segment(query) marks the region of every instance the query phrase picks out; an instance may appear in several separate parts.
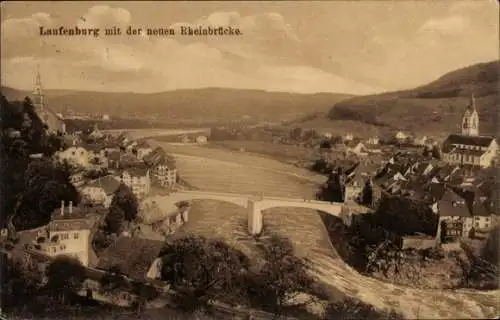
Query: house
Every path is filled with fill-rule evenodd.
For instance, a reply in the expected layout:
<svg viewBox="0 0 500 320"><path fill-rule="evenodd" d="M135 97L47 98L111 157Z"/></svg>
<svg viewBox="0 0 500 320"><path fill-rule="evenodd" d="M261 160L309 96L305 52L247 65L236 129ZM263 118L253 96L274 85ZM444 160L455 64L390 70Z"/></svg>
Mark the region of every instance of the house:
<svg viewBox="0 0 500 320"><path fill-rule="evenodd" d="M154 231L164 234L170 234L186 223L188 219L189 210L188 206L174 205L164 197L158 196L145 199L141 202L139 208L139 215L144 223L152 226Z"/></svg>
<svg viewBox="0 0 500 320"><path fill-rule="evenodd" d="M56 152L55 156L60 162L66 161L70 164L75 166L79 166L85 168L90 167L89 154L88 150L81 146L72 146L62 151Z"/></svg>
<svg viewBox="0 0 500 320"><path fill-rule="evenodd" d="M479 136L479 116L475 106L475 100L472 94L470 102L462 117L461 134L451 134L444 142L442 148L443 156L443 160L451 164L468 164L480 167L490 167L499 150L497 142L495 138L491 136Z"/></svg>
<svg viewBox="0 0 500 320"><path fill-rule="evenodd" d="M482 197L482 193L477 190L474 192L474 196L471 200L469 205L471 214L474 218L473 226L475 230L489 232L496 224L496 215L492 214L493 212L486 201L486 197Z"/></svg>
<svg viewBox="0 0 500 320"><path fill-rule="evenodd" d="M432 170L434 167L431 163L427 162L423 162L416 164L417 165L412 168L412 173L417 177L427 177L432 171Z"/></svg>
<svg viewBox="0 0 500 320"><path fill-rule="evenodd" d="M342 137L342 141L346 142L351 141L355 138L354 137L351 133L349 133L347 134Z"/></svg>
<svg viewBox="0 0 500 320"><path fill-rule="evenodd" d="M77 207L73 208L71 201L66 209L63 201L60 209L55 210L52 214L52 218L47 227L43 230L39 232L39 237L35 243L35 247L50 256L65 255L73 257L77 259L85 266L90 266L95 265L97 258L92 248L92 239L97 227L102 219L106 214L108 210L102 207L87 208L81 207Z"/></svg>
<svg viewBox="0 0 500 320"><path fill-rule="evenodd" d="M116 170L126 168L138 166L142 166L144 163L138 159L133 155L129 153L115 152L110 152L112 153L108 153L107 162L108 160L108 168L112 170Z"/></svg>
<svg viewBox="0 0 500 320"><path fill-rule="evenodd" d="M135 147L139 144L138 143L137 141L130 141L126 143L125 142L124 147L126 152L129 153L133 154L134 152Z"/></svg>
<svg viewBox="0 0 500 320"><path fill-rule="evenodd" d="M438 181L443 182L447 182L451 180L459 171L461 167L454 165L446 165L448 166L441 167L436 171L434 176Z"/></svg>
<svg viewBox="0 0 500 320"><path fill-rule="evenodd" d="M177 181L177 172L175 164L175 160L171 157L169 157L166 153L161 147L157 147L150 153L143 158L144 163L151 169L152 178L162 186L174 186Z"/></svg>
<svg viewBox="0 0 500 320"><path fill-rule="evenodd" d="M133 167L123 168L118 170L118 172L115 176L118 180L126 185L131 189L135 196L139 199L146 197L149 193L151 188L150 169L144 166L135 166Z"/></svg>
<svg viewBox="0 0 500 320"><path fill-rule="evenodd" d="M360 200L362 196L363 190L368 177L366 177L361 174L356 173L346 179L345 186L345 192L344 201L350 201L348 202L356 201Z"/></svg>
<svg viewBox="0 0 500 320"><path fill-rule="evenodd" d="M364 156L368 155L367 149L366 148L364 144L358 141L351 140L346 142L346 150L348 153L352 153L357 155L360 156Z"/></svg>
<svg viewBox="0 0 500 320"><path fill-rule="evenodd" d="M446 237L454 239L463 238L461 237L467 238L471 236L471 231L473 227L473 218L470 212L469 207L464 198L457 194L454 190L447 188L444 194L438 204L438 209L439 219L437 237L439 239L442 232L444 232Z"/></svg>
<svg viewBox="0 0 500 320"><path fill-rule="evenodd" d="M95 140L102 139L104 137L104 133L103 133L98 129L98 125L96 124L95 123L93 131L89 134L89 138L91 138Z"/></svg>
<svg viewBox="0 0 500 320"><path fill-rule="evenodd" d="M324 132L326 133L323 133L323 137L326 139L332 139L333 137L334 136L330 133L328 132Z"/></svg>
<svg viewBox="0 0 500 320"><path fill-rule="evenodd" d="M402 143L405 142L408 137L409 136L405 133L401 131L398 131L395 135L394 137L398 143Z"/></svg>
<svg viewBox="0 0 500 320"><path fill-rule="evenodd" d="M371 137L367 140L367 144L372 145L378 145L379 143L379 138L376 136L372 137Z"/></svg>
<svg viewBox="0 0 500 320"><path fill-rule="evenodd" d="M142 159L153 151L153 149L147 142L143 141L139 141L135 146L133 149L133 153L135 153L137 158L140 160L144 160Z"/></svg>
<svg viewBox="0 0 500 320"><path fill-rule="evenodd" d="M382 153L382 149L381 149L379 144L365 144L363 150L370 154L378 154Z"/></svg>
<svg viewBox="0 0 500 320"><path fill-rule="evenodd" d="M87 204L95 205L99 204L107 208L110 206L114 193L120 186L120 182L114 176L108 175L91 181L84 185L81 189L82 200Z"/></svg>
<svg viewBox="0 0 500 320"><path fill-rule="evenodd" d="M421 136L423 137L417 137L413 139L413 144L417 146L424 146L426 145L427 137L425 136Z"/></svg>
<svg viewBox="0 0 500 320"><path fill-rule="evenodd" d="M102 116L102 120L105 121L110 121L111 119L109 115L105 114Z"/></svg>
<svg viewBox="0 0 500 320"><path fill-rule="evenodd" d="M184 143L190 143L191 141L191 140L187 135L183 135L181 138L181 142Z"/></svg>
<svg viewBox="0 0 500 320"><path fill-rule="evenodd" d="M208 141L207 142L207 137L202 135L203 136L200 136L196 137L196 143L200 145L203 145L207 143Z"/></svg>
<svg viewBox="0 0 500 320"><path fill-rule="evenodd" d="M394 193L402 188L404 183L404 182L408 180L399 172L386 172L381 175L377 176L374 180L374 185L376 185L380 187L384 190L390 193Z"/></svg>
<svg viewBox="0 0 500 320"><path fill-rule="evenodd" d="M159 241L130 237L120 237L100 254L99 260L97 264L97 269L108 271L112 271L119 270L119 273L135 281L143 282L152 279L156 279L160 278L161 265L159 262L160 255L165 245L163 241Z"/></svg>
<svg viewBox="0 0 500 320"><path fill-rule="evenodd" d="M124 132L121 132L116 138L115 140L118 145L123 147L127 145L129 142L133 141L133 140L128 133Z"/></svg>
<svg viewBox="0 0 500 320"><path fill-rule="evenodd" d="M103 146L102 144L96 143L84 143L80 145L87 150L90 164L103 164L107 162L106 151Z"/></svg>
<svg viewBox="0 0 500 320"><path fill-rule="evenodd" d="M70 183L71 183L76 187L78 187L84 184L85 182L85 170L81 169L73 172L70 176Z"/></svg>

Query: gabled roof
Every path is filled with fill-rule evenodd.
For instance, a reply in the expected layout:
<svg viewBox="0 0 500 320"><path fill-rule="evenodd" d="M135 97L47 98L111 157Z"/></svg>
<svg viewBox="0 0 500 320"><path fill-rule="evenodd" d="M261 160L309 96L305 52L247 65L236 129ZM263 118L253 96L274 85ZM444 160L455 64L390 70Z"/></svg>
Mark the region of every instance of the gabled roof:
<svg viewBox="0 0 500 320"><path fill-rule="evenodd" d="M433 168L432 164L428 162L422 162L418 164L417 165L414 172L415 175L419 176L423 175L424 171L430 166Z"/></svg>
<svg viewBox="0 0 500 320"><path fill-rule="evenodd" d="M126 172L127 173L131 176L136 177L142 177L146 176L149 170L146 166L141 165L139 166L133 166L125 168L120 169L120 175L122 175Z"/></svg>
<svg viewBox="0 0 500 320"><path fill-rule="evenodd" d="M442 199L445 194L447 190L446 186L442 183L430 183L429 186L429 192L430 194L433 199L438 201Z"/></svg>
<svg viewBox="0 0 500 320"><path fill-rule="evenodd" d="M87 187L102 188L105 192L108 195L112 194L117 190L120 185L120 182L115 178L112 175L108 175L91 181L84 186Z"/></svg>
<svg viewBox="0 0 500 320"><path fill-rule="evenodd" d="M471 136L456 134L451 134L446 140L444 143L445 145L449 144L454 145L458 144L463 145L478 146L483 147L487 147L495 140L494 137L486 136Z"/></svg>
<svg viewBox="0 0 500 320"><path fill-rule="evenodd" d="M140 140L140 142L139 140L135 146L135 148L152 148L146 141L142 140Z"/></svg>
<svg viewBox="0 0 500 320"><path fill-rule="evenodd" d="M174 169L175 167L175 163L174 159L165 152L161 147L157 147L150 153L143 158L144 163L149 166L152 167L159 165L167 165L170 169Z"/></svg>
<svg viewBox="0 0 500 320"><path fill-rule="evenodd" d="M97 266L98 269L108 270L115 267L119 269L121 273L133 279L141 281L146 279L147 274L152 264L159 255L164 246L164 242L160 241L130 237L120 237L112 244L101 253Z"/></svg>
<svg viewBox="0 0 500 320"><path fill-rule="evenodd" d="M461 197L451 189L447 188L443 196L438 204L439 210L439 216L450 216L471 217L470 212L468 207L464 198Z"/></svg>
<svg viewBox="0 0 500 320"><path fill-rule="evenodd" d="M48 226L50 231L62 231L79 230L92 229L102 216L104 216L108 211L107 209L101 206L91 207L85 207L79 206L72 208L72 213L69 213L69 208L67 207L64 208L65 211L63 215L61 215L60 208L56 209L52 214L51 220Z"/></svg>

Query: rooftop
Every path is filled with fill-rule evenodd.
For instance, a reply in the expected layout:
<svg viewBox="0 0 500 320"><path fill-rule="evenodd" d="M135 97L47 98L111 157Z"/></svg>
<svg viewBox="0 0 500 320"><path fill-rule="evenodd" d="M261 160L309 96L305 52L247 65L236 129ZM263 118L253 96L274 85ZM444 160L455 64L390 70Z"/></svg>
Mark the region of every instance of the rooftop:
<svg viewBox="0 0 500 320"><path fill-rule="evenodd" d="M107 195L114 193L118 188L120 185L120 181L119 181L114 177L112 175L108 175L91 181L84 186L87 187L101 188L105 191Z"/></svg>
<svg viewBox="0 0 500 320"><path fill-rule="evenodd" d="M164 246L164 242L160 241L129 237L120 237L111 245L101 253L97 266L98 269L108 270L112 268L118 268L125 275L136 280L144 280L153 262L159 255Z"/></svg>
<svg viewBox="0 0 500 320"><path fill-rule="evenodd" d="M450 145L448 144L455 145L459 144L462 145L469 145L474 146L487 147L491 144L494 139L495 141L494 137L488 136L471 136L456 134L451 134L446 140L443 145Z"/></svg>

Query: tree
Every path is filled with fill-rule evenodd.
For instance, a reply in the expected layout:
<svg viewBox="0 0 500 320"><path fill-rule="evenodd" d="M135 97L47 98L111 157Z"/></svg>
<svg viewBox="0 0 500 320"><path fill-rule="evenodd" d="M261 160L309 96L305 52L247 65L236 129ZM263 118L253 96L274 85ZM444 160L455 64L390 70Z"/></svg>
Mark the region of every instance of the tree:
<svg viewBox="0 0 500 320"><path fill-rule="evenodd" d="M370 180L367 180L362 191L362 199L361 204L371 206L373 203L373 187Z"/></svg>
<svg viewBox="0 0 500 320"><path fill-rule="evenodd" d="M365 319L376 320L396 320L403 319L402 315L399 314L392 310L391 311L385 310L381 311L374 308L373 306L352 298L345 298L345 299L329 304L326 310L326 319L329 320L338 320L336 319L351 320Z"/></svg>
<svg viewBox="0 0 500 320"><path fill-rule="evenodd" d="M269 310L278 316L285 313L285 306L288 301L293 299L296 294L307 292L312 292L312 288L314 281L312 277L308 274L309 267L305 260L295 256L293 247L291 243L288 239L276 235L272 235L268 241L261 246L264 256L265 262L261 269L251 277L248 296L265 308Z"/></svg>
<svg viewBox="0 0 500 320"><path fill-rule="evenodd" d="M166 246L162 253L162 262L161 279L170 283L178 293L178 302L180 306L191 311L205 307L210 300L237 301L242 295L242 288L240 280L241 274L248 269L249 262L245 255L219 240L211 240L198 236L187 236L175 240Z"/></svg>
<svg viewBox="0 0 500 320"><path fill-rule="evenodd" d="M122 183L115 192L112 201L110 205L110 210L113 208L120 209L123 213L124 219L129 222L131 222L135 220L137 216L138 212L138 202L136 197L132 191L129 187Z"/></svg>
<svg viewBox="0 0 500 320"><path fill-rule="evenodd" d="M320 191L320 198L325 201L336 202L343 202L344 200L345 189L344 178L342 172L339 171L331 173L328 180L326 184Z"/></svg>
<svg viewBox="0 0 500 320"><path fill-rule="evenodd" d="M110 206L109 211L106 216L105 219L105 231L109 234L118 234L122 231L124 220L125 222L125 214L123 210L119 207L117 206Z"/></svg>
<svg viewBox="0 0 500 320"><path fill-rule="evenodd" d="M440 147L438 145L434 145L432 148L432 149L431 153L434 158L441 160L443 155L442 156L442 151Z"/></svg>
<svg viewBox="0 0 500 320"><path fill-rule="evenodd" d="M47 133L32 104L28 98L21 102L9 102L2 95L1 100L1 138L0 145L1 151L0 166L2 181L0 193L2 197L0 212L9 213L2 216L2 225L6 224L20 228L31 228L46 224L52 210L59 206L60 200L72 201L76 204L78 200L78 194L69 182L69 175L64 167L59 167L47 159L60 147L61 138ZM29 155L40 153L45 155L46 159L32 161ZM13 135L9 133L14 131L19 134Z"/></svg>
<svg viewBox="0 0 500 320"><path fill-rule="evenodd" d="M57 256L49 265L46 271L46 276L48 280L44 288L52 295L59 299L59 301L63 304L71 294L81 289L83 283L86 277L84 268L80 261L74 258L66 256Z"/></svg>

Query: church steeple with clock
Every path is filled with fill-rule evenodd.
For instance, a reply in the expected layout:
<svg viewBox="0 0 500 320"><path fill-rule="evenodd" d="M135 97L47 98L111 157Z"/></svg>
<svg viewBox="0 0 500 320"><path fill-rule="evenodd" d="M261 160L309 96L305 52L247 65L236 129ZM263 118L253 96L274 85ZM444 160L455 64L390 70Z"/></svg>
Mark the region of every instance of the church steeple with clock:
<svg viewBox="0 0 500 320"><path fill-rule="evenodd" d="M470 102L468 106L465 111L464 115L462 117L462 127L461 131L462 135L471 136L479 136L479 116L477 111L475 107L475 102L474 93L471 96Z"/></svg>

